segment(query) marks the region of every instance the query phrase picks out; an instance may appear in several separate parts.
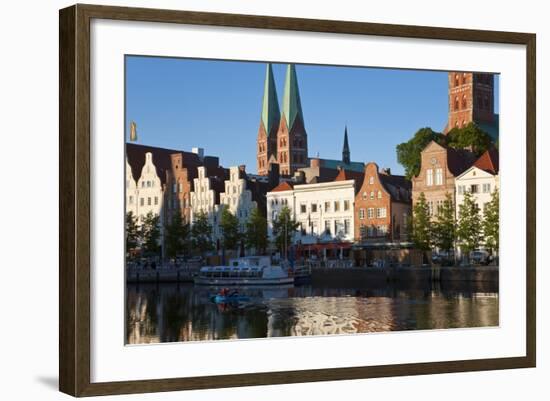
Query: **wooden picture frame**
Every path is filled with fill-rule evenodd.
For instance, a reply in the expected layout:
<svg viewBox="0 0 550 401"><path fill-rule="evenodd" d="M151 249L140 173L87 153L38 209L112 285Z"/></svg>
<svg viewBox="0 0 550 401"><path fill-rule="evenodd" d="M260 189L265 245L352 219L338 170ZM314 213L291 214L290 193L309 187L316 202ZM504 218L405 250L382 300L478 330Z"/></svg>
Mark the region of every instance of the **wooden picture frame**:
<svg viewBox="0 0 550 401"><path fill-rule="evenodd" d="M536 358L536 275L535 271L536 231L536 168L535 164L536 78L536 38L534 34L337 21L259 16L85 5L77 5L61 10L59 18L60 36L60 101L59 105L60 141L60 183L59 222L60 226L59 337L59 387L62 392L75 396L87 396L243 386L353 379L456 372L535 367ZM358 367L319 369L163 379L92 383L90 379L91 345L90 322L90 208L90 22L93 18L116 20L189 24L224 27L255 28L411 38L526 45L527 99L526 139L527 151L526 202L527 206L526 249L526 357L517 357Z"/></svg>

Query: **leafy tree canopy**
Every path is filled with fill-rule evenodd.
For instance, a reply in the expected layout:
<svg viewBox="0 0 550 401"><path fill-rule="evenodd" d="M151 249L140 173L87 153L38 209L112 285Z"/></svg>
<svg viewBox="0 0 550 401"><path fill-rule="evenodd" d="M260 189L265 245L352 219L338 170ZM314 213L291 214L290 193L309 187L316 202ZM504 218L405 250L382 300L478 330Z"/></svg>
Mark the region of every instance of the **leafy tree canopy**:
<svg viewBox="0 0 550 401"><path fill-rule="evenodd" d="M213 245L211 236L212 234L212 228L208 221L208 217L206 213L201 211L202 212L198 212L194 218L193 224L191 230L193 247L199 251L202 254L212 249Z"/></svg>
<svg viewBox="0 0 550 401"><path fill-rule="evenodd" d="M231 213L228 207L223 207L223 209L220 221L220 227L223 231L223 246L227 249L236 249L238 245L241 238L241 235L239 231L239 221L237 217Z"/></svg>
<svg viewBox="0 0 550 401"><path fill-rule="evenodd" d="M410 229L412 242L417 249L424 251L428 251L431 249L432 241L432 227L429 210L424 193L422 192L413 208L412 224Z"/></svg>
<svg viewBox="0 0 550 401"><path fill-rule="evenodd" d="M266 218L262 216L258 208L252 209L252 211L247 222L246 232L245 236L245 240L247 248L253 248L256 252L264 254L268 244L267 233L267 223Z"/></svg>
<svg viewBox="0 0 550 401"><path fill-rule="evenodd" d="M398 161L404 168L407 179L410 179L414 176L418 175L421 165L421 151L432 141L442 144L444 143L445 137L440 133L433 131L431 128L427 127L419 129L409 141L399 144L396 148Z"/></svg>
<svg viewBox="0 0 550 401"><path fill-rule="evenodd" d="M453 128L447 133L446 142L448 146L458 149L470 148L477 156L479 156L491 147L492 141L491 137L474 123L470 123L463 128Z"/></svg>
<svg viewBox="0 0 550 401"><path fill-rule="evenodd" d="M277 248L281 253L285 252L287 248L291 243L295 233L298 228L299 224L294 219L290 210L287 206L284 206L273 223L273 234L275 238L275 244Z"/></svg>
<svg viewBox="0 0 550 401"><path fill-rule="evenodd" d="M165 231L166 233L165 237L166 255L170 257L175 257L179 254L182 254L188 247L188 243L190 231L189 225L185 224L180 213L175 213L170 223L166 227Z"/></svg>

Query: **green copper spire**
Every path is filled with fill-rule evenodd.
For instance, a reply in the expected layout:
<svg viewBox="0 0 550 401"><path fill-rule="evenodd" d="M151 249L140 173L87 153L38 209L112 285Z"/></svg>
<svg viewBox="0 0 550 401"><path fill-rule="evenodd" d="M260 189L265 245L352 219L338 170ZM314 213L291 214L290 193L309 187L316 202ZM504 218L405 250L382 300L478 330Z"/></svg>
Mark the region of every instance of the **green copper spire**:
<svg viewBox="0 0 550 401"><path fill-rule="evenodd" d="M266 134L269 135L274 124L279 124L280 118L280 111L278 101L271 64L268 63L266 69L266 75L265 79L262 112L261 118Z"/></svg>
<svg viewBox="0 0 550 401"><path fill-rule="evenodd" d="M287 68L283 101L283 113L286 119L289 131L290 131L297 119L303 120L301 104L295 67L293 64L289 64Z"/></svg>
<svg viewBox="0 0 550 401"><path fill-rule="evenodd" d="M350 151L349 147L347 129L347 124L345 128L344 140L344 144L342 154L342 159L343 163L348 164L350 164Z"/></svg>

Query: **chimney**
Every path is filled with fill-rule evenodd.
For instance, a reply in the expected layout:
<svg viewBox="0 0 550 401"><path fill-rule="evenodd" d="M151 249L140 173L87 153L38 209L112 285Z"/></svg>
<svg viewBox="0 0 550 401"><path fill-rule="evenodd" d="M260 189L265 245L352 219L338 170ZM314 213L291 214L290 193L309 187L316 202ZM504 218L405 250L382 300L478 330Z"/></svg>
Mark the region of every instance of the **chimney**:
<svg viewBox="0 0 550 401"><path fill-rule="evenodd" d="M238 166L239 172L239 178L246 178L246 165L240 165Z"/></svg>
<svg viewBox="0 0 550 401"><path fill-rule="evenodd" d="M318 158L311 158L310 161L310 167L313 168L320 168L321 166L321 160Z"/></svg>
<svg viewBox="0 0 550 401"><path fill-rule="evenodd" d="M382 168L381 170L381 174L388 175L388 176L391 175L391 169L389 168Z"/></svg>

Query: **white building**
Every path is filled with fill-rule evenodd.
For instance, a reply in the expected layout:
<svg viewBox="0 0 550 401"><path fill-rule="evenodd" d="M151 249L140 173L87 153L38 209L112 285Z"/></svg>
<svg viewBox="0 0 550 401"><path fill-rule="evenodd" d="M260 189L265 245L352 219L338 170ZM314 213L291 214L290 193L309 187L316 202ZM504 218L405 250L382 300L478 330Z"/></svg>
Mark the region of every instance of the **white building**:
<svg viewBox="0 0 550 401"><path fill-rule="evenodd" d="M239 222L239 228L241 233L246 232L246 224L253 209L257 207L257 203L253 201L252 192L247 187L247 182L244 176L244 172L238 167L230 167L230 179L225 181L225 192L220 194L220 204L228 207L230 212L238 218Z"/></svg>
<svg viewBox="0 0 550 401"><path fill-rule="evenodd" d="M194 183L193 190L190 197L191 207L191 223L194 222L197 214L202 212L207 215L209 223L212 228L212 241L215 242L221 238L219 223L221 213L221 209L217 203L217 195L212 182L213 178L207 176L206 167L202 166L197 168L197 177L193 181Z"/></svg>
<svg viewBox="0 0 550 401"><path fill-rule="evenodd" d="M133 179L132 169L126 157L126 213L132 212L133 215L136 216L138 215L138 193L136 181Z"/></svg>
<svg viewBox="0 0 550 401"><path fill-rule="evenodd" d="M341 241L353 241L354 233L354 207L355 189L354 180L346 180L312 184L297 185L293 187L288 183L282 183L267 194L268 235L272 236L273 223L284 206L289 208L294 218L299 224L299 230L294 237L294 242L299 242L303 244L311 244L319 242L329 242L337 239Z"/></svg>
<svg viewBox="0 0 550 401"><path fill-rule="evenodd" d="M484 153L474 164L455 179L456 195L456 216L459 217L459 207L463 202L465 193L470 191L482 214L487 204L491 201L493 192L499 188L498 152L494 149Z"/></svg>

